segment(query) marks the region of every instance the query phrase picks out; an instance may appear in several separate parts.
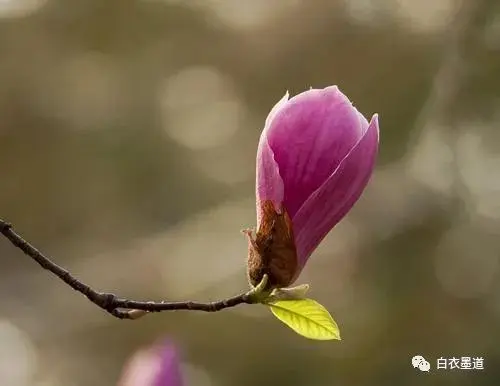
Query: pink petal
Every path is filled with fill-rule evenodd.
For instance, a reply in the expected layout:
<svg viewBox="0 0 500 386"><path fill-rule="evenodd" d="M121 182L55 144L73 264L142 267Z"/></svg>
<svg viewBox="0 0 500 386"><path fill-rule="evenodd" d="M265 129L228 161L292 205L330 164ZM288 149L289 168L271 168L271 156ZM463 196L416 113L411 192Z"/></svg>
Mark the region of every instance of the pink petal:
<svg viewBox="0 0 500 386"><path fill-rule="evenodd" d="M118 386L183 386L183 383L180 371L179 363L174 345L167 341L146 349L138 350L125 365L121 378L118 383Z"/></svg>
<svg viewBox="0 0 500 386"><path fill-rule="evenodd" d="M375 114L361 139L341 161L338 167L323 185L309 197L293 219L296 245L300 268L302 269L310 255L328 233L346 214L359 198L367 183L373 170L378 149L379 133L378 116Z"/></svg>
<svg viewBox="0 0 500 386"><path fill-rule="evenodd" d="M182 386L183 384L180 368L180 364L178 358L177 353L174 346L167 343L160 349L159 354L161 366L157 377L154 386Z"/></svg>
<svg viewBox="0 0 500 386"><path fill-rule="evenodd" d="M266 157L270 158L269 149L273 153L277 168L284 184L284 205L292 219L304 203L331 175L359 140L368 123L364 118L360 120L360 115L346 96L342 94L335 85L321 90L309 90L294 97L281 106L279 110L274 112L266 124L261 140L264 144L259 149L259 153L265 151ZM269 170L265 172L267 186L276 182L277 178L271 176ZM270 148L265 148L265 138Z"/></svg>
<svg viewBox="0 0 500 386"><path fill-rule="evenodd" d="M326 235L345 215L359 198L372 173L378 148L378 116L374 115L370 124L352 105L348 98L335 86L319 90L308 90L288 100L288 94L273 108L268 117L260 139L257 157L257 183L256 187L258 226L261 222L262 211L261 203L266 200L271 200L278 212L283 206L292 220L295 245L297 250L298 268L294 275L295 280L311 254Z"/></svg>
<svg viewBox="0 0 500 386"><path fill-rule="evenodd" d="M257 156L257 177L256 186L257 208L257 227L259 227L262 215L260 203L266 200L272 200L276 210L279 210L283 201L284 193L284 188L283 181L279 173L279 168L274 158L274 154L269 146L265 137L261 137L259 144Z"/></svg>
<svg viewBox="0 0 500 386"><path fill-rule="evenodd" d="M288 100L288 91L283 98L273 107L266 120L265 127L261 135L258 147L257 156L256 179L257 216L257 227L259 226L261 217L260 203L266 200L271 200L274 204L276 210L279 210L283 201L284 193L284 189L283 182L279 173L279 168L275 160L274 155L267 141L267 131L272 120L276 114Z"/></svg>

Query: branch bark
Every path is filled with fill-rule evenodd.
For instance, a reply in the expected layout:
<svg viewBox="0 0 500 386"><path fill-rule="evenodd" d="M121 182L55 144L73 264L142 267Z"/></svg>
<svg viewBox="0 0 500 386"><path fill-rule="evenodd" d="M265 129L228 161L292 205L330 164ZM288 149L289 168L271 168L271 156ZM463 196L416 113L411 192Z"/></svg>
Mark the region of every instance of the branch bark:
<svg viewBox="0 0 500 386"><path fill-rule="evenodd" d="M106 293L97 291L73 276L70 272L55 263L17 233L14 230L12 225L4 220L0 219L0 233L14 245L35 261L43 268L47 270L56 276L74 290L84 295L89 300L97 306L115 317L119 319L136 319L148 313L178 310L185 310L211 312L215 312L242 304L249 304L258 303L258 295L265 286L259 286L247 292L225 299L219 301L203 303L204 302L184 301L173 302L165 301L139 301L120 298L111 293ZM266 277L264 281L268 281Z"/></svg>

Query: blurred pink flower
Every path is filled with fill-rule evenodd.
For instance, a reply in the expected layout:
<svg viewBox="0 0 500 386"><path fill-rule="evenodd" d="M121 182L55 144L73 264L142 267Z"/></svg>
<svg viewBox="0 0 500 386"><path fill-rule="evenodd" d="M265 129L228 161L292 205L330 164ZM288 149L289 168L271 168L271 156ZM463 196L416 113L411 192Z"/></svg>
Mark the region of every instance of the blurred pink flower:
<svg viewBox="0 0 500 386"><path fill-rule="evenodd" d="M311 255L330 230L341 220L357 201L372 174L378 150L379 135L378 116L373 114L370 124L335 85L324 89L310 89L288 100L288 92L273 108L267 118L260 139L257 155L256 197L257 201L257 231L255 237L250 229L246 231L249 241L248 274L250 282L254 285L259 283L263 275L267 272L272 287L287 287L295 281Z"/></svg>
<svg viewBox="0 0 500 386"><path fill-rule="evenodd" d="M126 364L121 377L117 386L183 386L179 362L175 346L170 341L165 341L146 349L140 350L134 354Z"/></svg>

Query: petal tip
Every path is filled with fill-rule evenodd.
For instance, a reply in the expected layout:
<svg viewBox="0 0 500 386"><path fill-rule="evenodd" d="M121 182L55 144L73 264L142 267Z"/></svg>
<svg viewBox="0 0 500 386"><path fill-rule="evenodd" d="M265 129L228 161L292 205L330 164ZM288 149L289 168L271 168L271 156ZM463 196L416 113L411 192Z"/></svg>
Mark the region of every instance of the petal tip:
<svg viewBox="0 0 500 386"><path fill-rule="evenodd" d="M328 86L323 89L325 90L335 92L341 92L338 86L336 85L330 85L332 86Z"/></svg>
<svg viewBox="0 0 500 386"><path fill-rule="evenodd" d="M272 121L272 120L281 108L288 102L289 98L289 91L287 90L284 95L273 107L266 118L264 132L268 128Z"/></svg>
<svg viewBox="0 0 500 386"><path fill-rule="evenodd" d="M368 129L372 128L372 129L376 130L377 136L377 142L379 142L379 135L380 137L379 130L379 115L378 113L374 113L370 121Z"/></svg>

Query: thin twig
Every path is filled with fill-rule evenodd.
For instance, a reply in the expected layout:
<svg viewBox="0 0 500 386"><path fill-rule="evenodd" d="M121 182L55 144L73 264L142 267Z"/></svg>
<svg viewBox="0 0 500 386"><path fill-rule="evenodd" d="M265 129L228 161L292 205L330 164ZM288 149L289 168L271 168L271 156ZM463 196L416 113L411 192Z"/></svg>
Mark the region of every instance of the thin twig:
<svg viewBox="0 0 500 386"><path fill-rule="evenodd" d="M117 318L122 319L136 319L150 312L157 312L177 310L188 310L210 312L214 312L242 304L250 304L258 302L255 296L256 291L251 291L226 299L214 302L203 303L190 301L175 302L159 301L161 302L147 301L138 301L119 298L113 294L101 292L95 290L86 284L76 278L69 272L52 261L14 231L12 225L0 219L0 233L6 237L14 246L20 249L27 255L37 262L41 267L51 272L68 285L74 290L84 295L93 303Z"/></svg>

